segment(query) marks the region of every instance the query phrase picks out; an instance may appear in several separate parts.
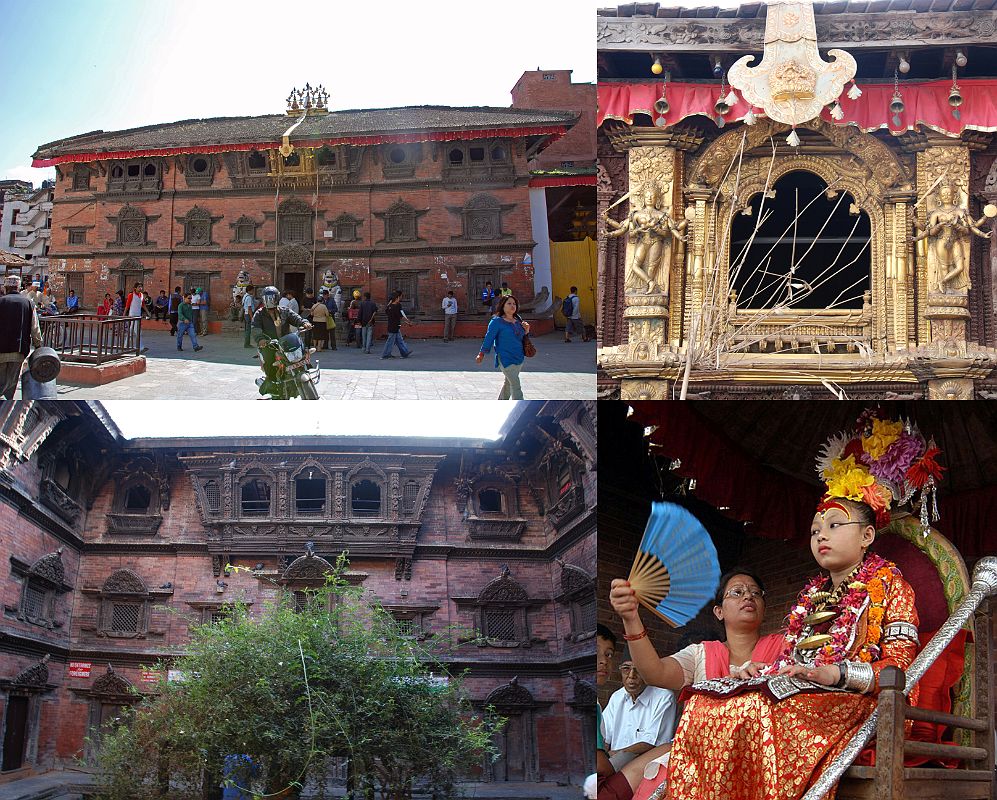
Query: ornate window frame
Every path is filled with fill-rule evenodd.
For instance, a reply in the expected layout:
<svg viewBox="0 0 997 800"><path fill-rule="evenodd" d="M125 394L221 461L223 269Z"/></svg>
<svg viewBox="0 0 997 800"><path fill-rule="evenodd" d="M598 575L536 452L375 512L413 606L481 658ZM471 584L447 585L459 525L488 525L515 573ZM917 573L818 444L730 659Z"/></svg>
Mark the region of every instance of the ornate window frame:
<svg viewBox="0 0 997 800"><path fill-rule="evenodd" d="M467 525L469 540L498 540L518 542L527 529L527 521L522 516L519 498L518 476L501 472L489 464L482 466L482 473L471 478L459 478L456 485L458 505L462 507L463 517ZM480 493L484 491L496 491L501 499L501 511L481 511Z"/></svg>
<svg viewBox="0 0 997 800"><path fill-rule="evenodd" d="M570 632L564 635L564 639L573 643L589 640L596 635L596 595L595 578L580 567L568 564L561 560L556 559L561 568L560 581L560 592L554 599L559 603L566 606L571 619Z"/></svg>
<svg viewBox="0 0 997 800"><path fill-rule="evenodd" d="M261 242L257 235L258 229L263 223L255 220L247 215L243 215L234 222L229 223L232 233L231 243L240 244L252 244ZM249 232L248 238L244 235Z"/></svg>
<svg viewBox="0 0 997 800"><path fill-rule="evenodd" d="M92 191L91 182L91 178L93 174L93 169L85 164L76 164L73 169L71 186L68 191Z"/></svg>
<svg viewBox="0 0 997 800"><path fill-rule="evenodd" d="M384 224L384 237L377 243L403 243L425 241L419 237L418 225L420 217L428 213L429 209L419 210L400 197L384 211L373 212Z"/></svg>
<svg viewBox="0 0 997 800"><path fill-rule="evenodd" d="M163 165L159 159L131 159L120 161L113 161L107 167L107 192L132 192L157 191L161 189L162 177L164 170ZM131 174L133 166L138 168L136 174Z"/></svg>
<svg viewBox="0 0 997 800"><path fill-rule="evenodd" d="M514 177L513 143L511 139L498 138L485 140L468 140L442 143L443 179L450 181L466 181L488 179L510 179ZM477 155L480 149L482 158L471 158Z"/></svg>
<svg viewBox="0 0 997 800"><path fill-rule="evenodd" d="M155 247L157 243L148 239L149 224L159 219L161 215L148 215L138 207L126 203L118 212L117 215L107 217L108 221L114 226L116 232L114 240L106 243L105 247Z"/></svg>
<svg viewBox="0 0 997 800"><path fill-rule="evenodd" d="M468 199L464 206L446 206L450 213L460 217L462 230L460 234L451 236L452 241L491 241L512 238L513 234L503 233L502 228L503 215L516 207L515 203L503 204L494 196L484 193L479 193Z"/></svg>
<svg viewBox="0 0 997 800"><path fill-rule="evenodd" d="M334 484L334 478L316 461L309 459L302 463L289 477L288 491L289 495L289 506L292 517L300 517L306 519L323 519L331 517L331 488ZM298 487L296 482L300 479L313 480L322 479L325 485L322 500L322 507L317 511L299 511L297 503L298 499L297 495Z"/></svg>
<svg viewBox="0 0 997 800"><path fill-rule="evenodd" d="M346 488L345 508L347 517L352 520L387 519L388 485L388 477L384 470L370 459L366 459L346 473L344 484ZM380 509L375 513L358 515L354 513L353 502L353 488L362 481L369 481L378 487L379 491Z"/></svg>
<svg viewBox="0 0 997 800"><path fill-rule="evenodd" d="M419 641L425 640L431 633L428 620L441 607L437 605L417 605L392 603L390 604L382 604L382 608L391 616L396 623L402 623L397 628L400 635ZM408 628L408 633L404 628Z"/></svg>
<svg viewBox="0 0 997 800"><path fill-rule="evenodd" d="M420 143L388 143L381 146L380 151L382 166L383 177L387 179L400 178L414 178L416 167L423 159L422 147ZM397 157L401 155L401 160Z"/></svg>
<svg viewBox="0 0 997 800"><path fill-rule="evenodd" d="M63 622L57 618L58 612L57 604L60 596L74 588L65 581L65 569L62 560L63 547L43 556L30 565L13 556L10 557L11 573L15 578L20 578L21 585L18 603L13 606L5 606L5 612L14 616L19 620L48 629L63 628Z"/></svg>
<svg viewBox="0 0 997 800"><path fill-rule="evenodd" d="M111 512L106 515L108 524L107 530L108 534L133 534L156 535L163 520L161 510L168 507L168 500L162 496L163 485L157 475L140 460L131 463L118 473L115 493ZM149 492L150 499L149 506L144 510L129 510L126 506L127 495L133 488L143 488Z"/></svg>
<svg viewBox="0 0 997 800"><path fill-rule="evenodd" d="M314 242L315 234L314 228L315 214L312 208L302 201L294 199L289 199L281 203L277 211L277 229L278 245L282 246L291 245L308 246Z"/></svg>
<svg viewBox="0 0 997 800"><path fill-rule="evenodd" d="M473 614L476 633L474 640L478 647L491 647L503 649L528 649L538 644L544 644L548 640L532 635L529 613L530 609L542 607L548 600L530 597L525 588L512 577L508 565L503 565L501 574L490 582L474 597L452 597L458 608L469 608ZM507 628L512 625L508 632L499 628Z"/></svg>
<svg viewBox="0 0 997 800"><path fill-rule="evenodd" d="M234 516L241 519L258 520L267 520L276 516L277 489L277 479L272 473L258 466L250 466L246 471L239 475L236 483L235 512ZM244 505L243 490L248 482L258 480L266 484L269 488L269 504L266 510L261 513L253 513L247 514Z"/></svg>
<svg viewBox="0 0 997 800"><path fill-rule="evenodd" d="M212 185L216 167L215 157L209 154L194 153L189 155L185 164L184 175L188 187L204 187ZM199 161L203 161L205 165L204 169L196 169L195 166Z"/></svg>
<svg viewBox="0 0 997 800"><path fill-rule="evenodd" d="M358 228L363 224L363 220L347 212L344 212L327 224L327 229L333 233L329 240L336 243L361 241L361 238L358 234Z"/></svg>
<svg viewBox="0 0 997 800"><path fill-rule="evenodd" d="M120 568L111 573L104 581L99 589L86 587L81 591L94 597L98 602L95 624L83 626L81 630L94 633L97 637L123 639L144 639L150 636L162 637L166 631L152 629L150 625L153 604L157 598L173 596L173 588L149 589L133 570L126 568ZM118 630L115 621L123 608L135 608L135 629Z"/></svg>
<svg viewBox="0 0 997 800"><path fill-rule="evenodd" d="M212 216L210 212L196 205L185 214L174 219L184 227L184 236L178 246L193 247L219 247L218 243L213 241L213 225L221 220L223 216Z"/></svg>

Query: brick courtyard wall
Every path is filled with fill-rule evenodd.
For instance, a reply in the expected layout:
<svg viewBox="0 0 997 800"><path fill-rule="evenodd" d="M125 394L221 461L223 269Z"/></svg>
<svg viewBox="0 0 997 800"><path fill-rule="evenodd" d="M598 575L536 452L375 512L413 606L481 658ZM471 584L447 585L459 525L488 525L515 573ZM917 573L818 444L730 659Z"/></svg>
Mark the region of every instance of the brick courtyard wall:
<svg viewBox="0 0 997 800"><path fill-rule="evenodd" d="M534 163L537 169L557 169L566 161L574 162L577 167L595 162L596 156L596 132L595 117L597 105L596 86L590 83L571 83L571 70L539 70L525 72L512 90L512 107L572 110L582 113L579 122L562 137L540 153Z"/></svg>

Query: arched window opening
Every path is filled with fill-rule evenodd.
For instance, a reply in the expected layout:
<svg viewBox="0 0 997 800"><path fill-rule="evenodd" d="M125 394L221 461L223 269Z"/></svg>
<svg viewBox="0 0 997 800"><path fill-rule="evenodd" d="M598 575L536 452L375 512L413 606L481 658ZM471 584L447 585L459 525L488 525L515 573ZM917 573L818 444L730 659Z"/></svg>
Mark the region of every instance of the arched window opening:
<svg viewBox="0 0 997 800"><path fill-rule="evenodd" d="M295 504L296 512L300 514L320 514L325 510L326 481L324 477L297 477L295 481ZM309 470L308 475L312 475L313 471Z"/></svg>
<svg viewBox="0 0 997 800"><path fill-rule="evenodd" d="M376 516L380 515L381 499L381 491L379 486L371 480L361 480L351 486L351 509L353 516Z"/></svg>
<svg viewBox="0 0 997 800"><path fill-rule="evenodd" d="M241 507L243 516L266 516L270 514L271 491L270 484L259 478L247 480L242 486L241 493Z"/></svg>
<svg viewBox="0 0 997 800"><path fill-rule="evenodd" d="M755 194L741 213L735 214L731 228L729 272L731 291L736 294L736 306L741 309L764 309L782 307L805 309L862 309L863 295L871 287L871 225L868 215L860 210L850 194L831 188L817 174L795 170L779 178L764 198L761 192ZM755 233L760 212L766 216Z"/></svg>

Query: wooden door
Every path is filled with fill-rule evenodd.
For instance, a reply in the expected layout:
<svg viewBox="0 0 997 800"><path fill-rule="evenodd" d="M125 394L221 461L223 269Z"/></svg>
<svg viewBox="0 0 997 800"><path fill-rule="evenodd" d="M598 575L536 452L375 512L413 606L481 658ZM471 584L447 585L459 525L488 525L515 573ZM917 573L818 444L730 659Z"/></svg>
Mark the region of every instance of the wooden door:
<svg viewBox="0 0 997 800"><path fill-rule="evenodd" d="M4 730L2 762L2 770L6 771L20 768L23 763L27 734L27 729L29 698L24 697L10 696L8 700L5 719Z"/></svg>

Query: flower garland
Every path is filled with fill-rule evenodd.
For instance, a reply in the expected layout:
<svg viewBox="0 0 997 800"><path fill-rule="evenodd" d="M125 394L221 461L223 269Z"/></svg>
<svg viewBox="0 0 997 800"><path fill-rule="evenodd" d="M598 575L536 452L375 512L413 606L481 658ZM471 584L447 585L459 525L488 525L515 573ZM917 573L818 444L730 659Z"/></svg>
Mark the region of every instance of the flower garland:
<svg viewBox="0 0 997 800"><path fill-rule="evenodd" d="M878 659L881 653L880 643L886 600L893 577L899 575L896 565L875 554L869 554L847 586L847 590L838 603L841 613L833 622L828 632L832 640L817 651L814 666L836 664L848 659L850 646L867 599L869 603L866 638L856 654L860 661L870 663ZM825 592L824 587L828 579L821 575L809 580L787 618L786 645L778 660L764 671L768 674L774 674L784 667L798 663L793 657L797 643L801 641L809 627L803 620L824 605L814 597Z"/></svg>

